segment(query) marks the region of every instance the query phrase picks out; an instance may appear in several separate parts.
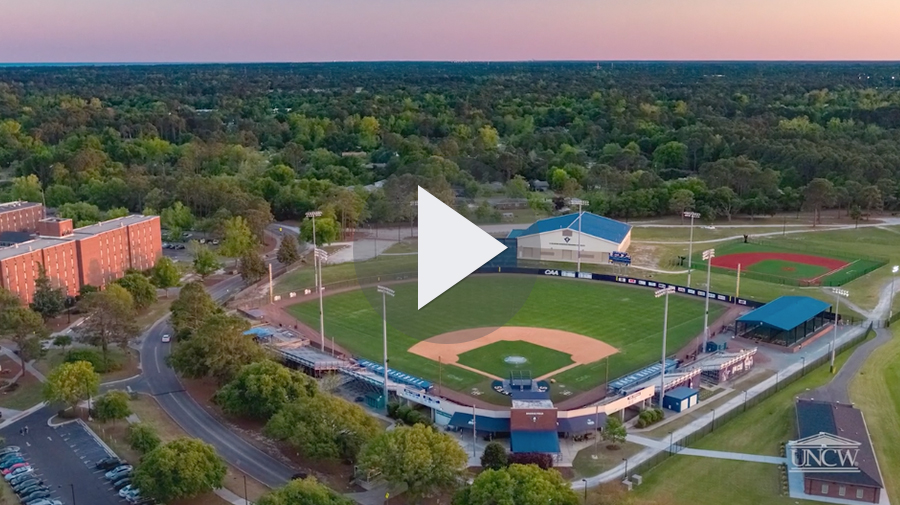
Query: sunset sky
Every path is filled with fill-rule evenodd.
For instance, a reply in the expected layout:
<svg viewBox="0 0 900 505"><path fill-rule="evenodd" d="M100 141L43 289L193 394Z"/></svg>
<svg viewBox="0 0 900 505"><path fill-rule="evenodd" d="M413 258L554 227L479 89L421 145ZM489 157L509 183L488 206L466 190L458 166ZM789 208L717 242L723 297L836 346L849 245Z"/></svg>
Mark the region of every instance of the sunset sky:
<svg viewBox="0 0 900 505"><path fill-rule="evenodd" d="M273 62L389 60L900 60L900 40L897 36L900 0L314 0L0 0L0 62Z"/></svg>

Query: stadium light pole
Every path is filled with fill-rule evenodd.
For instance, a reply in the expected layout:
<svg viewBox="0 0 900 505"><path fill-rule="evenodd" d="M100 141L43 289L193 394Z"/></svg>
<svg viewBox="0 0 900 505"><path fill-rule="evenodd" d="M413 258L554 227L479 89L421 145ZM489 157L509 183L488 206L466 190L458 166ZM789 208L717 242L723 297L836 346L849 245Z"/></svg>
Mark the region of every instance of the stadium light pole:
<svg viewBox="0 0 900 505"><path fill-rule="evenodd" d="M707 278L705 302L704 325L704 336L702 352L706 352L706 347L710 337L709 330L709 305L711 276L711 264L712 260L715 256L715 249L708 249L703 252L703 260L707 262Z"/></svg>
<svg viewBox="0 0 900 505"><path fill-rule="evenodd" d="M893 309L894 287L894 282L896 275L900 270L900 266L892 266L891 289L890 301L889 318L889 322L893 317Z"/></svg>
<svg viewBox="0 0 900 505"><path fill-rule="evenodd" d="M578 228L577 253L577 269L576 271L580 273L581 263L581 242L582 226L583 214L582 205L589 205L589 202L578 198L574 198L570 200L570 205L577 205L579 210L578 223L579 223Z"/></svg>
<svg viewBox="0 0 900 505"><path fill-rule="evenodd" d="M665 297L664 320L662 344L661 372L659 398L659 404L661 408L663 404L663 400L665 384L666 347L667 333L667 323L669 300L669 294L673 293L675 290L674 286L668 286L665 288L660 289L655 292L655 298Z"/></svg>
<svg viewBox="0 0 900 505"><path fill-rule="evenodd" d="M835 369L836 339L838 330L839 312L840 301L841 297L849 297L849 291L839 288L832 288L832 291L835 295L836 302L834 328L833 336L831 345L830 368L831 375L835 373Z"/></svg>
<svg viewBox="0 0 900 505"><path fill-rule="evenodd" d="M324 352L324 344L326 339L324 329L323 290L324 292L324 286L322 280L322 273L321 271L323 263L328 260L328 253L322 249L315 249L314 255L318 268L317 275L319 279L318 293L319 301L320 323L320 334L322 341L322 349ZM332 349L332 355L335 356L334 345L334 338L333 336Z"/></svg>
<svg viewBox="0 0 900 505"><path fill-rule="evenodd" d="M383 358L384 362L383 387L383 393L385 404L385 409L387 409L388 403L388 365L387 342L386 304L386 296L395 297L395 291L381 285L377 286L377 291L382 294L383 308Z"/></svg>
<svg viewBox="0 0 900 505"><path fill-rule="evenodd" d="M312 236L314 249L313 253L314 265L314 271L315 287L316 291L320 291L319 286L320 282L318 268L318 262L316 253L317 249L315 218L323 216L321 211L309 211L305 213L306 217L312 220L313 230ZM321 349L324 353L324 335L321 335L322 340L321 345ZM322 330L321 322L322 318L322 311L320 306L320 333Z"/></svg>
<svg viewBox="0 0 900 505"><path fill-rule="evenodd" d="M700 213L695 212L691 211L683 212L683 217L690 217L690 235L689 244L688 267L688 273L687 286L691 287L692 260L693 232L694 226L694 219L701 217Z"/></svg>

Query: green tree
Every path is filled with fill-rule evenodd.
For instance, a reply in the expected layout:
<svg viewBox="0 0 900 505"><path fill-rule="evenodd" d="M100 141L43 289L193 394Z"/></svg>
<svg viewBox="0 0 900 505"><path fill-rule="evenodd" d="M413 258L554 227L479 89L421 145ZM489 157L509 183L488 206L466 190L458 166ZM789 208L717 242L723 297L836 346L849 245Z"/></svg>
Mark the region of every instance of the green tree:
<svg viewBox="0 0 900 505"><path fill-rule="evenodd" d="M317 390L316 383L306 375L288 368L271 360L266 359L243 367L233 380L220 389L216 395L216 401L227 414L267 420L286 404L315 395Z"/></svg>
<svg viewBox="0 0 900 505"><path fill-rule="evenodd" d="M819 178L814 178L803 190L804 206L814 211L814 225L820 221L820 213L823 208L833 204L836 195L833 183L827 179Z"/></svg>
<svg viewBox="0 0 900 505"><path fill-rule="evenodd" d="M68 347L72 345L73 341L72 337L67 334L62 334L64 335L59 335L54 338L52 342L54 346L62 348L64 354Z"/></svg>
<svg viewBox="0 0 900 505"><path fill-rule="evenodd" d="M153 498L160 502L167 502L194 497L221 487L227 472L227 467L212 446L198 439L180 438L157 447L145 455L135 470L132 477L133 485L141 490L142 496Z"/></svg>
<svg viewBox="0 0 900 505"><path fill-rule="evenodd" d="M127 208L123 207L116 207L108 210L103 214L103 219L108 220L115 219L127 216L131 213Z"/></svg>
<svg viewBox="0 0 900 505"><path fill-rule="evenodd" d="M128 425L126 440L131 448L143 454L149 453L161 444L161 439L153 426L142 422Z"/></svg>
<svg viewBox="0 0 900 505"><path fill-rule="evenodd" d="M555 190L562 190L567 182L570 178L568 174L564 169L560 168L555 168L551 170L548 176L548 181L551 187Z"/></svg>
<svg viewBox="0 0 900 505"><path fill-rule="evenodd" d="M320 247L333 242L338 238L338 226L335 220L331 217L323 217L316 218L315 224L316 232L316 245ZM300 236L303 241L312 244L313 227L311 218L307 218L301 224Z"/></svg>
<svg viewBox="0 0 900 505"><path fill-rule="evenodd" d="M282 238L279 248L276 254L276 259L281 263L288 266L297 262L300 258L300 254L297 241L293 235L285 234Z"/></svg>
<svg viewBox="0 0 900 505"><path fill-rule="evenodd" d="M64 310L66 297L62 289L53 287L50 280L46 274L46 270L42 264L38 264L38 276L34 283L36 287L30 307L41 315L45 319L49 319L57 316Z"/></svg>
<svg viewBox="0 0 900 505"><path fill-rule="evenodd" d="M327 394L319 394L295 401L286 405L270 419L265 428L267 434L278 440L285 440L308 457L316 459L344 459L355 460L362 446L378 434L381 428L377 421L366 413L361 407L335 396Z"/></svg>
<svg viewBox="0 0 900 505"><path fill-rule="evenodd" d="M163 227L169 230L170 234L178 233L180 239L180 233L193 229L195 223L195 219L190 209L182 204L180 201L176 201L172 206L162 210L160 216L160 222Z"/></svg>
<svg viewBox="0 0 900 505"><path fill-rule="evenodd" d="M265 351L248 336L243 333L250 328L246 321L240 318L221 313L215 313L206 318L189 339L178 343L170 355L170 361L173 368L184 376L194 378L209 376L218 380L220 384L224 384L236 376L243 366L265 359Z"/></svg>
<svg viewBox="0 0 900 505"><path fill-rule="evenodd" d="M681 216L683 221L684 217L683 216L684 212L693 208L695 203L694 194L691 190L685 189L678 189L673 192L669 201L669 207L671 211Z"/></svg>
<svg viewBox="0 0 900 505"><path fill-rule="evenodd" d="M653 163L659 169L683 169L687 162L688 146L680 142L675 141L671 141L657 147L653 153Z"/></svg>
<svg viewBox="0 0 900 505"><path fill-rule="evenodd" d="M625 442L627 434L624 424L615 416L609 416L607 419L606 424L601 434L603 439L604 440L614 445L619 445Z"/></svg>
<svg viewBox="0 0 900 505"><path fill-rule="evenodd" d="M74 227L83 227L100 222L102 218L102 214L97 206L84 202L66 203L58 208L57 213L59 217L72 219Z"/></svg>
<svg viewBox="0 0 900 505"><path fill-rule="evenodd" d="M56 208L68 203L73 203L78 201L78 198L74 190L69 186L61 184L55 184L48 187L45 192L46 205L52 208Z"/></svg>
<svg viewBox="0 0 900 505"><path fill-rule="evenodd" d="M138 310L142 310L148 307L157 301L157 292L156 288L146 276L140 273L128 273L116 282L130 293L132 297L134 309Z"/></svg>
<svg viewBox="0 0 900 505"><path fill-rule="evenodd" d="M858 224L863 214L859 206L855 205L850 208L849 213L849 217L854 220L855 224L855 228L858 228Z"/></svg>
<svg viewBox="0 0 900 505"><path fill-rule="evenodd" d="M207 246L196 241L192 241L188 246L193 256L193 263L194 271L199 275L204 278L214 273L222 266L216 254Z"/></svg>
<svg viewBox="0 0 900 505"><path fill-rule="evenodd" d="M264 494L255 504L259 505L353 505L355 502L338 494L319 482L313 476L308 478L292 480L280 488L275 489Z"/></svg>
<svg viewBox="0 0 900 505"><path fill-rule="evenodd" d="M506 183L505 189L506 195L510 198L525 198L528 196L529 190L528 182L520 175L516 175Z"/></svg>
<svg viewBox="0 0 900 505"><path fill-rule="evenodd" d="M366 470L380 471L390 485L406 485L409 493L414 498L424 497L435 491L451 489L459 485L464 474L468 458L466 454L455 439L449 435L421 424L408 427L399 427L383 433L369 443L360 456L359 466Z"/></svg>
<svg viewBox="0 0 900 505"><path fill-rule="evenodd" d="M114 421L124 419L133 414L129 405L129 398L128 394L122 391L110 391L93 401L94 416L101 422Z"/></svg>
<svg viewBox="0 0 900 505"><path fill-rule="evenodd" d="M256 240L246 220L241 216L234 216L224 222L224 235L219 252L224 256L237 259L252 251L256 245Z"/></svg>
<svg viewBox="0 0 900 505"><path fill-rule="evenodd" d="M544 470L535 465L525 465L513 464L508 467L496 470L490 469L481 472L473 481L471 485L459 491L453 500L454 505L543 505L547 504L572 505L579 505L580 501L577 494L557 470L553 469Z"/></svg>
<svg viewBox="0 0 900 505"><path fill-rule="evenodd" d="M21 363L21 367L24 371L26 362L41 357L41 347L40 340L46 337L48 333L40 314L22 305L18 297L3 289L3 298L8 300L0 305L0 335L6 335L18 346L18 353Z"/></svg>
<svg viewBox="0 0 900 505"><path fill-rule="evenodd" d="M105 365L109 365L109 345L117 345L124 349L130 340L138 336L140 332L136 322L136 316L132 295L123 287L115 283L109 285L106 290L91 293L83 297L78 305L80 311L86 315L82 328L83 339L88 343L101 348Z"/></svg>
<svg viewBox="0 0 900 505"><path fill-rule="evenodd" d="M176 265L170 258L163 256L158 260L151 273L151 279L154 285L158 288L164 289L166 293L166 297L168 297L168 289L179 286L181 275Z"/></svg>
<svg viewBox="0 0 900 505"><path fill-rule="evenodd" d="M10 192L11 199L16 200L39 203L43 202L43 192L40 180L34 173L26 176L13 178L12 185Z"/></svg>
<svg viewBox="0 0 900 505"><path fill-rule="evenodd" d="M256 251L249 251L240 258L238 269L243 280L247 283L251 284L260 280L266 276L268 272L268 267L264 259Z"/></svg>
<svg viewBox="0 0 900 505"><path fill-rule="evenodd" d="M201 282L195 281L187 284L181 289L178 298L171 304L171 320L176 336L179 340L189 338L213 314L220 312L220 308L211 297Z"/></svg>
<svg viewBox="0 0 900 505"><path fill-rule="evenodd" d="M94 370L93 366L88 361L77 361L69 363L63 363L50 372L44 385L43 394L46 400L52 402L61 402L70 407L74 407L80 402L96 395L99 389L100 377Z"/></svg>
<svg viewBox="0 0 900 505"><path fill-rule="evenodd" d="M491 442L486 446L481 459L481 466L485 469L499 470L508 466L508 455L504 446L497 442Z"/></svg>

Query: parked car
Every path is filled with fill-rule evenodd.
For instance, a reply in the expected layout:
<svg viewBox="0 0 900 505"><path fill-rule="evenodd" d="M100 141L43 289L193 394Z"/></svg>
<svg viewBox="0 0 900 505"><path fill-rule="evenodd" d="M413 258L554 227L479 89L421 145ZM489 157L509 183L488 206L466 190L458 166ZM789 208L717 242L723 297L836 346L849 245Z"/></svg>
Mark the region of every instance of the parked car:
<svg viewBox="0 0 900 505"><path fill-rule="evenodd" d="M126 487L130 485L132 481L131 480L130 476L129 476L115 482L112 487L117 491L119 491Z"/></svg>
<svg viewBox="0 0 900 505"><path fill-rule="evenodd" d="M35 491L28 495L21 497L22 501L27 503L31 501L36 501L39 499L43 499L48 497L52 494L50 490L46 488L44 488Z"/></svg>
<svg viewBox="0 0 900 505"><path fill-rule="evenodd" d="M63 505L62 501L56 500L52 500L45 498L37 499L31 502L25 504L27 505Z"/></svg>
<svg viewBox="0 0 900 505"><path fill-rule="evenodd" d="M116 480L122 477L131 472L133 468L131 465L123 464L105 473L105 478L108 480Z"/></svg>
<svg viewBox="0 0 900 505"><path fill-rule="evenodd" d="M140 490L132 485L128 485L120 490L118 493L120 497L125 499L130 502L135 501L139 498L140 494Z"/></svg>
<svg viewBox="0 0 900 505"><path fill-rule="evenodd" d="M33 475L29 474L25 474L15 477L9 481L10 485L16 485L21 483L27 480L36 478Z"/></svg>
<svg viewBox="0 0 900 505"><path fill-rule="evenodd" d="M28 466L28 463L22 461L14 464L7 468L2 470L3 475L9 474L10 473L20 468Z"/></svg>
<svg viewBox="0 0 900 505"><path fill-rule="evenodd" d="M31 486L36 485L40 485L44 482L34 477L30 474L27 479L18 483L18 484L12 486L13 490L18 494L21 491Z"/></svg>
<svg viewBox="0 0 900 505"><path fill-rule="evenodd" d="M107 471L122 465L123 463L119 458L115 457L110 457L99 461L95 464L95 468L101 470L105 470Z"/></svg>
<svg viewBox="0 0 900 505"><path fill-rule="evenodd" d="M0 465L1 465L9 461L11 461L19 459L23 459L23 456L19 453L11 453L0 457Z"/></svg>
<svg viewBox="0 0 900 505"><path fill-rule="evenodd" d="M33 492L42 489L48 489L45 485L36 483L29 486L20 489L17 493L23 498L29 495Z"/></svg>
<svg viewBox="0 0 900 505"><path fill-rule="evenodd" d="M16 453L20 451L20 447L16 446L7 446L2 449L0 449L0 456L5 455L11 453Z"/></svg>
<svg viewBox="0 0 900 505"><path fill-rule="evenodd" d="M29 466L25 466L16 469L12 472L4 476L4 479L8 482L14 478L19 475L27 474L33 472L33 468Z"/></svg>

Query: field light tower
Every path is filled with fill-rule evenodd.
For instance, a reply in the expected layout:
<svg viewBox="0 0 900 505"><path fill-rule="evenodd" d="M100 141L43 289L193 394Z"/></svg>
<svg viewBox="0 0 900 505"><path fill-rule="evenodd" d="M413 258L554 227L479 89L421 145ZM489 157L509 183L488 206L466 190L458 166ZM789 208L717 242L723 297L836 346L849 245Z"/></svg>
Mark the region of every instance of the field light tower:
<svg viewBox="0 0 900 505"><path fill-rule="evenodd" d="M707 262L707 276L705 304L704 323L704 329L703 352L706 352L706 346L710 336L709 327L709 305L711 276L711 264L712 260L715 256L715 249L708 249L702 253L703 260Z"/></svg>
<svg viewBox="0 0 900 505"><path fill-rule="evenodd" d="M379 285L377 287L377 291L382 294L383 308L383 358L384 362L383 391L383 395L386 409L387 409L388 399L388 365L387 342L386 304L386 296L394 297L395 293L392 289Z"/></svg>
<svg viewBox="0 0 900 505"><path fill-rule="evenodd" d="M892 266L891 289L890 301L889 318L889 322L893 317L893 309L894 287L894 280L896 275L900 270L900 266Z"/></svg>
<svg viewBox="0 0 900 505"><path fill-rule="evenodd" d="M836 339L838 328L839 309L841 297L848 297L849 293L847 290L839 288L832 288L831 292L835 294L836 303L835 312L834 331L831 346L830 367L830 371L833 375L835 372L835 367Z"/></svg>
<svg viewBox="0 0 900 505"><path fill-rule="evenodd" d="M665 385L666 352L667 328L667 323L669 300L669 294L675 292L675 286L667 286L666 288L658 289L655 293L655 298L665 297L664 320L662 344L661 373L659 399L659 404L662 408Z"/></svg>
<svg viewBox="0 0 900 505"><path fill-rule="evenodd" d="M577 251L577 269L576 271L580 273L581 261L581 243L582 225L583 215L582 206L591 204L589 202L581 199L573 198L568 202L572 205L577 205L579 214L578 219L578 228Z"/></svg>
<svg viewBox="0 0 900 505"><path fill-rule="evenodd" d="M690 218L690 236L689 243L688 266L688 273L687 286L691 287L692 259L693 234L694 224L694 219L701 217L700 213L691 211L687 211L683 213L683 217L687 217Z"/></svg>
<svg viewBox="0 0 900 505"><path fill-rule="evenodd" d="M314 252L314 256L318 268L317 277L319 280L318 292L319 302L320 328L320 334L322 341L321 349L324 353L324 344L326 339L324 329L323 293L324 289L321 270L323 265L328 259L328 254L325 250L316 248ZM332 351L332 355L334 355L334 342L333 340Z"/></svg>
<svg viewBox="0 0 900 505"><path fill-rule="evenodd" d="M320 281L318 267L318 261L316 251L317 251L315 218L323 216L321 211L309 211L305 213L305 217L312 219L313 231L312 235L313 239L314 252L313 256L314 262L314 282L316 291L320 292ZM321 304L320 306L320 333L323 329L323 325L321 323L323 315L322 316ZM322 339L321 348L324 352L324 334L320 335Z"/></svg>

